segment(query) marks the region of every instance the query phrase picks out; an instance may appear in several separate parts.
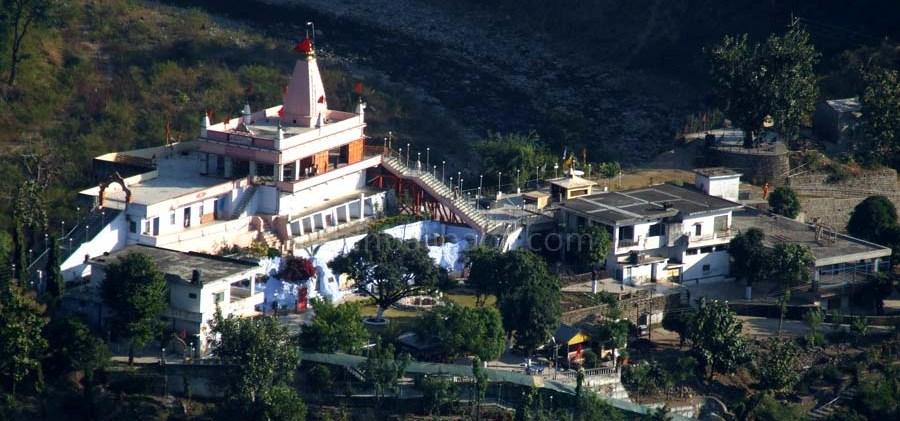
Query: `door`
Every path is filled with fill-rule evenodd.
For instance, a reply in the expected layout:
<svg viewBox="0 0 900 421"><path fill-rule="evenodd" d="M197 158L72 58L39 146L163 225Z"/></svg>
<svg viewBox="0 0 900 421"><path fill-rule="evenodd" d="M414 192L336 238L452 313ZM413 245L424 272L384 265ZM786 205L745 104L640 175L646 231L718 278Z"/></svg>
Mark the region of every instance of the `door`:
<svg viewBox="0 0 900 421"><path fill-rule="evenodd" d="M295 309L299 312L307 310L308 292L307 288L299 288L298 293L297 308Z"/></svg>
<svg viewBox="0 0 900 421"><path fill-rule="evenodd" d="M191 213L191 208L187 206L184 210L184 226L185 228L190 227L191 221L190 223Z"/></svg>
<svg viewBox="0 0 900 421"><path fill-rule="evenodd" d="M159 219L158 217L153 219L152 234L154 236L158 236L159 234Z"/></svg>

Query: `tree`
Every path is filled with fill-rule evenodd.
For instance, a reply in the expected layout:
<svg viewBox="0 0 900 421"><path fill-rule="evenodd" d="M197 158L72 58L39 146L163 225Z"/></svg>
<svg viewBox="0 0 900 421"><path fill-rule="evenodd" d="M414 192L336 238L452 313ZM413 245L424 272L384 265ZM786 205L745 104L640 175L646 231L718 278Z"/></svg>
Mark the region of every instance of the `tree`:
<svg viewBox="0 0 900 421"><path fill-rule="evenodd" d="M602 343L602 346L615 350L623 348L626 346L629 333L631 330L631 324L626 320L620 320L616 321L610 320L604 320L596 325L593 331L593 337L597 340Z"/></svg>
<svg viewBox="0 0 900 421"><path fill-rule="evenodd" d="M685 339L689 337L689 329L692 319L696 312L690 307L685 307L687 308L669 311L665 313L662 322L663 327L667 330L675 332L679 335L680 347L684 346Z"/></svg>
<svg viewBox="0 0 900 421"><path fill-rule="evenodd" d="M49 356L47 360L48 371L60 373L71 371L82 371L84 375L84 396L88 403L92 402L91 394L95 373L103 369L109 364L111 356L108 348L103 340L91 333L87 325L79 319L70 316L54 318L46 327L44 335L49 341Z"/></svg>
<svg viewBox="0 0 900 421"><path fill-rule="evenodd" d="M423 316L417 324L417 331L424 336L435 338L446 350L448 355L454 357L464 353L474 354L484 360L490 361L499 358L505 348L504 337L504 330L499 312L493 307L482 307L470 308L458 306L439 307Z"/></svg>
<svg viewBox="0 0 900 421"><path fill-rule="evenodd" d="M129 341L129 364L133 364L134 348L143 346L156 336L161 330L159 316L167 306L167 284L155 263L148 255L140 253L130 253L116 261L110 262L105 269L106 275L101 287L104 301L114 312L110 320L113 328L120 335Z"/></svg>
<svg viewBox="0 0 900 421"><path fill-rule="evenodd" d="M3 11L7 18L6 24L12 29L10 51L9 73L7 83L10 86L14 85L18 71L18 65L26 57L22 54L23 42L30 29L44 19L52 2L48 0L10 0L3 3Z"/></svg>
<svg viewBox="0 0 900 421"><path fill-rule="evenodd" d="M725 303L717 301L708 302L701 297L699 311L693 319L689 330L693 350L703 364L710 369L710 379L716 373L729 374L733 373L739 365L748 359L748 351L746 338L741 334L742 323L737 320L734 313Z"/></svg>
<svg viewBox="0 0 900 421"><path fill-rule="evenodd" d="M782 243L775 246L771 254L772 258L772 267L778 269L773 271L773 278L781 285L786 288L792 287L809 283L812 279L812 268L815 261L813 256L808 246L801 244Z"/></svg>
<svg viewBox="0 0 900 421"><path fill-rule="evenodd" d="M296 344L290 337L288 330L275 317L239 318L233 316L223 317L221 310L217 308L214 318L209 321L214 353L228 368L225 372L227 387L226 394L236 402L244 402L241 407L249 412L258 408L258 404L266 402L265 398L275 386L289 382L300 363L300 353Z"/></svg>
<svg viewBox="0 0 900 421"><path fill-rule="evenodd" d="M308 370L309 382L317 392L321 399L323 392L331 392L334 386L334 380L332 372L328 365L322 364L315 364Z"/></svg>
<svg viewBox="0 0 900 421"><path fill-rule="evenodd" d="M263 397L264 403L264 411L255 413L256 419L268 421L306 421L307 408L306 405L294 388L285 384L277 384L270 389Z"/></svg>
<svg viewBox="0 0 900 421"><path fill-rule="evenodd" d="M25 380L29 375L36 373L40 376L41 361L48 344L42 335L42 330L48 321L44 318L44 307L37 303L33 293L25 291L9 278L0 282L0 356L0 377L11 386L11 394L15 395L18 384Z"/></svg>
<svg viewBox="0 0 900 421"><path fill-rule="evenodd" d="M776 304L778 305L779 309L779 322L777 332L777 336L780 337L781 335L783 325L784 317L787 311L791 298L791 294L790 290L785 290L784 294L776 300Z"/></svg>
<svg viewBox="0 0 900 421"><path fill-rule="evenodd" d="M580 227L577 235L574 235L574 244L568 245L574 248L579 263L585 265L596 266L604 263L611 246L611 240L609 234L602 224L590 224Z"/></svg>
<svg viewBox="0 0 900 421"><path fill-rule="evenodd" d="M50 237L48 243L50 246L48 253L46 271L47 275L46 292L48 294L51 308L58 309L61 304L61 300L64 293L65 283L60 267L59 256L59 251L54 237Z"/></svg>
<svg viewBox="0 0 900 421"><path fill-rule="evenodd" d="M576 415L575 419L579 421L597 421L601 420L616 421L621 421L625 419L623 413L609 404L598 395L594 393L587 393L580 397L576 403Z"/></svg>
<svg viewBox="0 0 900 421"><path fill-rule="evenodd" d="M372 298L378 307L376 318L382 320L384 310L401 299L410 296L430 293L436 288L438 277L438 270L433 260L429 257L427 248L416 241L401 241L387 234L381 233L371 233L355 244L351 252L337 256L328 266L335 272L347 274L354 282L358 293Z"/></svg>
<svg viewBox="0 0 900 421"><path fill-rule="evenodd" d="M764 348L768 350L768 353L764 354L757 360L756 369L757 377L762 388L776 392L780 392L790 389L799 379L800 373L796 358L799 351L792 341L779 338L771 338Z"/></svg>
<svg viewBox="0 0 900 421"><path fill-rule="evenodd" d="M666 406L661 406L652 411L649 417L645 418L649 421L671 421L672 419L669 408Z"/></svg>
<svg viewBox="0 0 900 421"><path fill-rule="evenodd" d="M474 399L475 415L474 419L477 421L481 419L480 414L481 404L485 397L489 383L488 375L486 371L482 366L482 361L479 357L475 357L472 362L472 374L475 381Z"/></svg>
<svg viewBox="0 0 900 421"><path fill-rule="evenodd" d="M420 379L418 387L422 392L427 413L430 415L436 411L440 416L440 408L453 401L457 398L459 391L458 385L445 376L437 375L426 375Z"/></svg>
<svg viewBox="0 0 900 421"><path fill-rule="evenodd" d="M539 346L545 344L554 330L558 327L561 294L559 279L550 274L544 261L532 252L524 249L516 249L503 254L501 268L495 283L498 287L497 294L497 303L503 319L503 325L508 334L515 332L516 342L529 354Z"/></svg>
<svg viewBox="0 0 900 421"><path fill-rule="evenodd" d="M380 401L385 395L385 390L394 391L398 389L398 380L402 378L411 360L409 354L403 354L399 359L395 354L394 348L392 344L383 345L380 337L378 337L374 346L370 348L367 358L358 367L365 379L366 385L373 388L375 393L376 399Z"/></svg>
<svg viewBox="0 0 900 421"><path fill-rule="evenodd" d="M535 132L523 133L510 133L505 135L489 131L486 138L478 142L475 147L476 154L482 158L482 173L495 177L499 172L508 177L515 177L517 171L524 175L522 180L528 179L527 174L532 174L538 167L542 167L553 160L541 143L539 136Z"/></svg>
<svg viewBox="0 0 900 421"><path fill-rule="evenodd" d="M801 209L800 201L795 191L789 187L781 186L776 188L768 197L768 203L774 213L793 219L797 217Z"/></svg>
<svg viewBox="0 0 900 421"><path fill-rule="evenodd" d="M869 160L878 163L886 163L896 168L900 162L900 73L895 69L874 68L864 72L865 90L860 100L861 104L861 115L862 131L866 137L867 143L863 150L868 151L867 156Z"/></svg>
<svg viewBox="0 0 900 421"><path fill-rule="evenodd" d="M301 283L306 281L317 274L316 268L312 264L311 260L302 257L294 256L288 256L283 259L281 272L278 275L279 279L293 283ZM268 253L268 249L266 249L266 253Z"/></svg>
<svg viewBox="0 0 900 421"><path fill-rule="evenodd" d="M740 404L736 414L739 419L759 421L806 421L808 418L805 412L796 405L791 405L778 401L768 393L763 393L748 397Z"/></svg>
<svg viewBox="0 0 900 421"><path fill-rule="evenodd" d="M497 249L488 247L482 245L478 245L467 250L464 253L469 265L469 275L466 281L466 286L473 289L476 295L476 306L483 306L488 295L496 294L499 292L497 288L497 279L499 279L502 261L501 254Z"/></svg>
<svg viewBox="0 0 900 421"><path fill-rule="evenodd" d="M807 346L820 346L824 344L824 336L821 332L821 328L824 321L824 314L819 308L810 309L805 315L804 313L804 322L810 329L812 331L805 335Z"/></svg>
<svg viewBox="0 0 900 421"><path fill-rule="evenodd" d="M721 43L708 52L711 66L710 73L716 98L725 113L745 134L745 147L753 147L753 133L760 128L765 117L770 114L786 137L792 140L798 136L800 123L813 111L818 94L813 66L820 56L809 42L809 35L801 27L793 27L781 37L771 35L763 46L758 43L750 45L746 34L739 37L726 36Z"/></svg>
<svg viewBox="0 0 900 421"><path fill-rule="evenodd" d="M315 315L310 324L303 326L300 341L304 348L316 352L322 352L327 353L339 351L354 354L358 353L369 338L369 334L362 322L359 304L354 302L345 302L336 306L326 300L314 299L311 304Z"/></svg>
<svg viewBox="0 0 900 421"><path fill-rule="evenodd" d="M731 267L733 272L737 277L745 280L747 286L751 286L753 281L761 280L766 278L770 272L771 262L770 254L763 244L764 234L759 228L751 228L744 232L738 234L730 241L728 250L731 260Z"/></svg>
<svg viewBox="0 0 900 421"><path fill-rule="evenodd" d="M897 225L897 213L894 205L887 197L878 195L868 197L856 206L852 212L846 227L848 233L852 236L873 242L880 242L886 230Z"/></svg>

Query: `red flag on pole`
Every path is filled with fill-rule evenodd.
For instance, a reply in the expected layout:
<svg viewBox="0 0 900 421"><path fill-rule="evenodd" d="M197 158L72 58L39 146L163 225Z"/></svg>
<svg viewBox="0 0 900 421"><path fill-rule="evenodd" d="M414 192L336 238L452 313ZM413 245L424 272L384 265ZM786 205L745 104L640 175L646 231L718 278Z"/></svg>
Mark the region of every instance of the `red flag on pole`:
<svg viewBox="0 0 900 421"><path fill-rule="evenodd" d="M306 37L295 46L295 51L303 53L307 53L307 54L312 52L312 43L310 38Z"/></svg>
<svg viewBox="0 0 900 421"><path fill-rule="evenodd" d="M284 115L284 107L282 106L278 111L277 113L279 117L283 117Z"/></svg>
<svg viewBox="0 0 900 421"><path fill-rule="evenodd" d="M227 128L227 126L230 122L230 116L227 116L227 114L224 120L224 124Z"/></svg>
<svg viewBox="0 0 900 421"><path fill-rule="evenodd" d="M212 123L214 114L212 108L208 108L207 111L207 116L208 118Z"/></svg>
<svg viewBox="0 0 900 421"><path fill-rule="evenodd" d="M362 82L357 82L354 86L353 90L355 91L353 92L360 93L360 95L363 91L363 86Z"/></svg>
<svg viewBox="0 0 900 421"><path fill-rule="evenodd" d="M320 96L318 100L318 104L319 102L320 104L325 102L325 98L324 95L322 96Z"/></svg>

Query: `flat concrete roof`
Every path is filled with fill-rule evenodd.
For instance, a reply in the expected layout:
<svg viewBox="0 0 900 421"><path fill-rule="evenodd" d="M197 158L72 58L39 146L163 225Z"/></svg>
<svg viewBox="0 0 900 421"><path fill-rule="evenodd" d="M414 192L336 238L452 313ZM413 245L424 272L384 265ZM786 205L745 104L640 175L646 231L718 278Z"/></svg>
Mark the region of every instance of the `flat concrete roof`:
<svg viewBox="0 0 900 421"><path fill-rule="evenodd" d="M190 283L193 270L197 269L201 271L201 284L203 285L233 276L257 269L261 270L261 267L254 263L222 257L193 252L184 252L137 244L128 246L118 251L105 255L98 256L90 259L90 263L102 266L117 261L129 253L142 253L148 255L157 265L159 270L164 274L167 281L172 282L181 282Z"/></svg>
<svg viewBox="0 0 900 421"><path fill-rule="evenodd" d="M142 181L128 186L132 193L132 203L142 205L151 205L172 199L200 192L215 185L232 182L226 179L200 175L201 167L199 157L195 152L185 155L174 153L167 157L157 157L158 177ZM106 194L106 199L124 203L126 193L122 190Z"/></svg>
<svg viewBox="0 0 900 421"><path fill-rule="evenodd" d="M816 242L816 231L813 225L803 223L747 207L733 212L733 226L741 232L745 232L751 228L759 228L765 235L764 242L768 247L781 243L803 244L809 247L815 259L815 266L820 267L834 264L856 262L862 259L869 259L879 257L889 257L892 249L842 234L828 234L823 237L833 238L834 242L822 240Z"/></svg>
<svg viewBox="0 0 900 421"><path fill-rule="evenodd" d="M743 175L729 168L721 167L712 167L710 168L699 168L694 170L695 173L708 177L738 176Z"/></svg>
<svg viewBox="0 0 900 421"><path fill-rule="evenodd" d="M648 187L614 192L608 192L587 196L583 196L561 203L559 207L573 210L610 225L653 220L680 215L688 215L713 211L740 208L740 204L718 197L710 196L697 190L668 184L661 184Z"/></svg>

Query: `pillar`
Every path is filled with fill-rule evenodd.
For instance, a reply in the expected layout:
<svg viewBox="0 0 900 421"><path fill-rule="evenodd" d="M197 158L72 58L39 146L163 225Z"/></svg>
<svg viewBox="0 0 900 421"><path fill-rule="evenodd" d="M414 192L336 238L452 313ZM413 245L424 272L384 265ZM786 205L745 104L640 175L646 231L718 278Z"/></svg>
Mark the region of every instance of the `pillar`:
<svg viewBox="0 0 900 421"><path fill-rule="evenodd" d="M258 275L254 274L250 277L250 291L251 297L254 293L255 295L256 277Z"/></svg>
<svg viewBox="0 0 900 421"><path fill-rule="evenodd" d="M350 204L351 203L347 202L344 207L346 220L348 223L352 221L352 219L350 211Z"/></svg>
<svg viewBox="0 0 900 421"><path fill-rule="evenodd" d="M877 273L879 272L879 268L880 258L877 258L877 257L873 260L874 266L872 271L873 273Z"/></svg>
<svg viewBox="0 0 900 421"><path fill-rule="evenodd" d="M365 215L365 195L364 193L360 193L359 210L359 218L360 220L364 219Z"/></svg>
<svg viewBox="0 0 900 421"><path fill-rule="evenodd" d="M294 181L296 181L300 179L300 168L301 164L299 159L293 163L293 177Z"/></svg>
<svg viewBox="0 0 900 421"><path fill-rule="evenodd" d="M305 231L304 224L304 220L302 217L299 221L299 231L298 235L300 236L304 235L304 229Z"/></svg>
<svg viewBox="0 0 900 421"><path fill-rule="evenodd" d="M274 168L273 173L273 180L277 182L279 182L283 181L283 164L276 164L272 167Z"/></svg>
<svg viewBox="0 0 900 421"><path fill-rule="evenodd" d="M231 157L225 157L224 160L224 177L228 178L232 177L232 167L233 163Z"/></svg>
<svg viewBox="0 0 900 421"><path fill-rule="evenodd" d="M254 161L250 161L249 164L249 175L254 178L257 174L257 163Z"/></svg>

